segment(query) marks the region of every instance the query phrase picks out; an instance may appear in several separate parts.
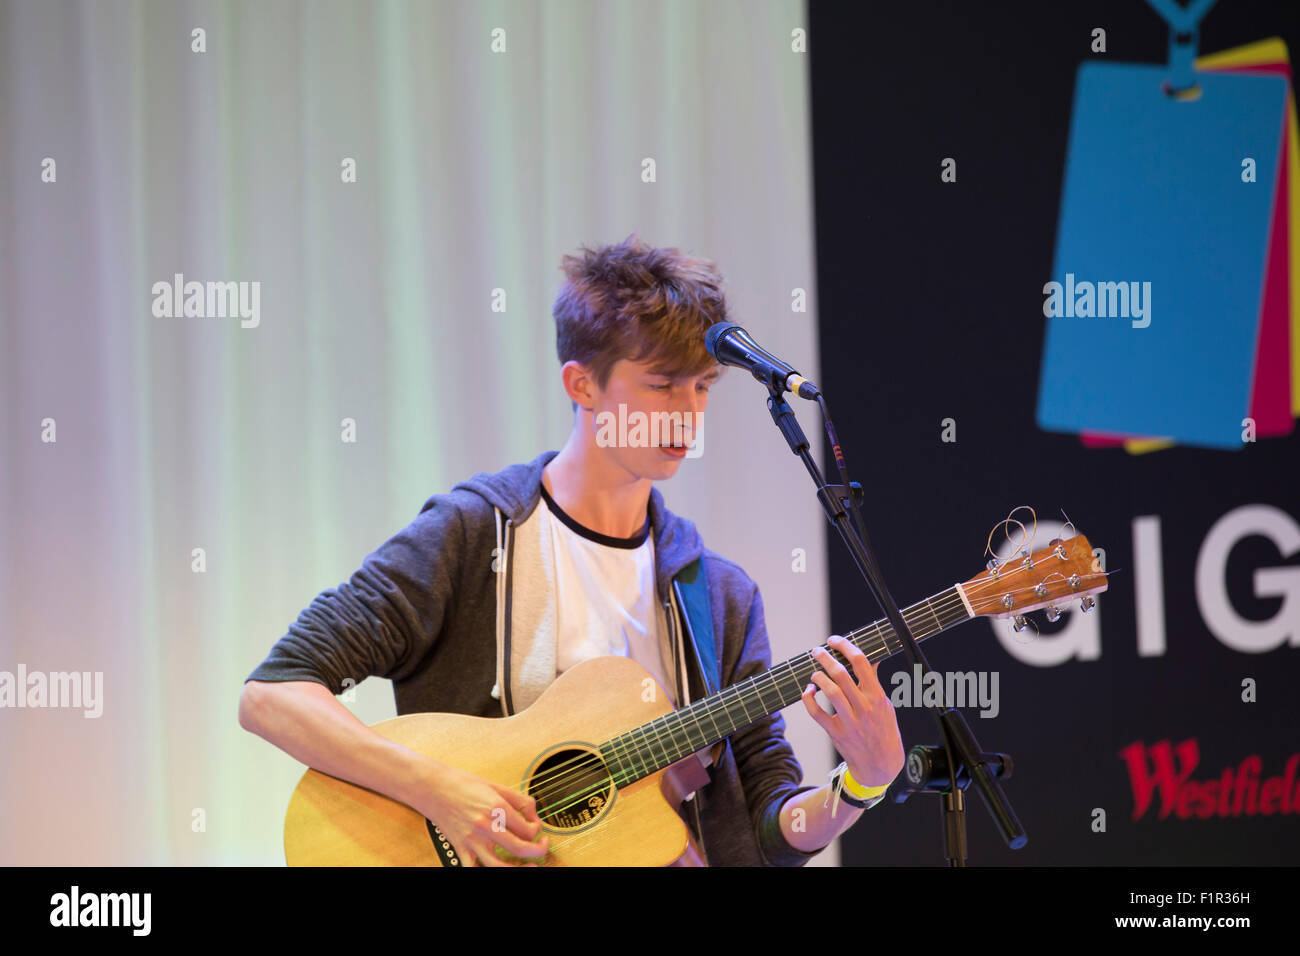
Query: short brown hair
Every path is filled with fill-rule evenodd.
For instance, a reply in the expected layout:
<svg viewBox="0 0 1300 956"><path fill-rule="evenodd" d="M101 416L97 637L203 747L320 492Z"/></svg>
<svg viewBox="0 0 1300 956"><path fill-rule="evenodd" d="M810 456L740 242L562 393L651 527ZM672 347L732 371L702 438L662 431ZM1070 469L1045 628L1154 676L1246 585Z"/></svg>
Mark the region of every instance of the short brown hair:
<svg viewBox="0 0 1300 956"><path fill-rule="evenodd" d="M657 371L675 378L702 374L717 364L704 347L704 335L710 326L728 320L722 277L713 261L684 255L676 248L656 248L646 245L634 232L621 243L595 248L582 247L578 255L564 255L561 266L567 277L552 306L557 332L556 346L560 362L576 361L589 368L598 387L605 388L614 365L621 359L651 363Z"/></svg>

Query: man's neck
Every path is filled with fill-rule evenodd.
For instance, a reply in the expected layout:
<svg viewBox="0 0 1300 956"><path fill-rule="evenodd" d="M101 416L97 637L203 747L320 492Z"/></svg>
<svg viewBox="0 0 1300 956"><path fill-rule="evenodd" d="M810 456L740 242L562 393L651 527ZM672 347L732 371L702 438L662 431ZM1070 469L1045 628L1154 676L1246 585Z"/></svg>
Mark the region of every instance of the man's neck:
<svg viewBox="0 0 1300 956"><path fill-rule="evenodd" d="M630 538L640 533L645 524L652 481L635 478L613 463L596 448L585 449L575 432L543 471L542 479L547 491L561 509L580 524L597 533L618 538Z"/></svg>

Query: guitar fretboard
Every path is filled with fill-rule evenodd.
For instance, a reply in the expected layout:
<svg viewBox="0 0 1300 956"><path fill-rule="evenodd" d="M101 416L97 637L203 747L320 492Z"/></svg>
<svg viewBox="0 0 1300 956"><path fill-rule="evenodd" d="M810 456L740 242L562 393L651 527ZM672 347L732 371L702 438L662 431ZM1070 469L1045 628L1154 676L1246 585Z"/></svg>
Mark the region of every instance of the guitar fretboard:
<svg viewBox="0 0 1300 956"><path fill-rule="evenodd" d="M617 785L624 786L656 772L794 703L801 697L815 671L824 670L810 651L781 663L770 670L730 686L717 693L602 743L600 751ZM955 586L902 610L903 618L918 642L972 618ZM886 618L844 635L875 664L902 650L902 643ZM849 666L845 657L830 651L842 665Z"/></svg>

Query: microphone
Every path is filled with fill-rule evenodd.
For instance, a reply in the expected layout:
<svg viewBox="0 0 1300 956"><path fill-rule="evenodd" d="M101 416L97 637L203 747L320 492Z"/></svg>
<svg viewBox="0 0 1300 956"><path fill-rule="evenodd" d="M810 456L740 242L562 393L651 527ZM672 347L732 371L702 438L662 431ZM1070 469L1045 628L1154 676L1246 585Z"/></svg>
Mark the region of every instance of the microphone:
<svg viewBox="0 0 1300 956"><path fill-rule="evenodd" d="M795 369L760 347L744 329L735 323L723 322L712 325L705 334L705 346L709 354L719 363L747 370L762 384L784 391L792 391L802 398L816 400L820 395L820 390L811 382L802 377Z"/></svg>

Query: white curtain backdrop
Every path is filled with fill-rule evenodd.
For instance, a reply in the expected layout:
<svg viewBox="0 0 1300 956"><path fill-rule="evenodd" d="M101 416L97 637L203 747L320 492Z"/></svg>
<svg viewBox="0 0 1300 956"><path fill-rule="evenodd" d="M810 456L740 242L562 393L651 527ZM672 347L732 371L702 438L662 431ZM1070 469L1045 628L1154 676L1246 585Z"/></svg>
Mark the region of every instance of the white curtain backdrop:
<svg viewBox="0 0 1300 956"><path fill-rule="evenodd" d="M347 579L367 553L413 518L426 498L478 470L493 470L563 444L572 416L560 383L550 311L562 254L629 235L715 259L726 276L734 320L815 379L817 364L805 10L799 2L73 2L1 1L0 21L0 670L102 672L102 715L78 709L0 708L0 865L283 864L283 811L303 766L237 725L241 682L314 595ZM829 635L824 523L805 472L770 422L760 385L733 369L713 392L705 454L660 486L671 508L697 521L707 545L739 562L760 584L777 661ZM156 316L153 285L183 281L258 283L256 316ZM833 752L800 704L787 711L791 739L812 783L824 781ZM368 724L394 715L391 684L371 678L349 706ZM819 453L817 420L806 405L801 418Z"/></svg>

